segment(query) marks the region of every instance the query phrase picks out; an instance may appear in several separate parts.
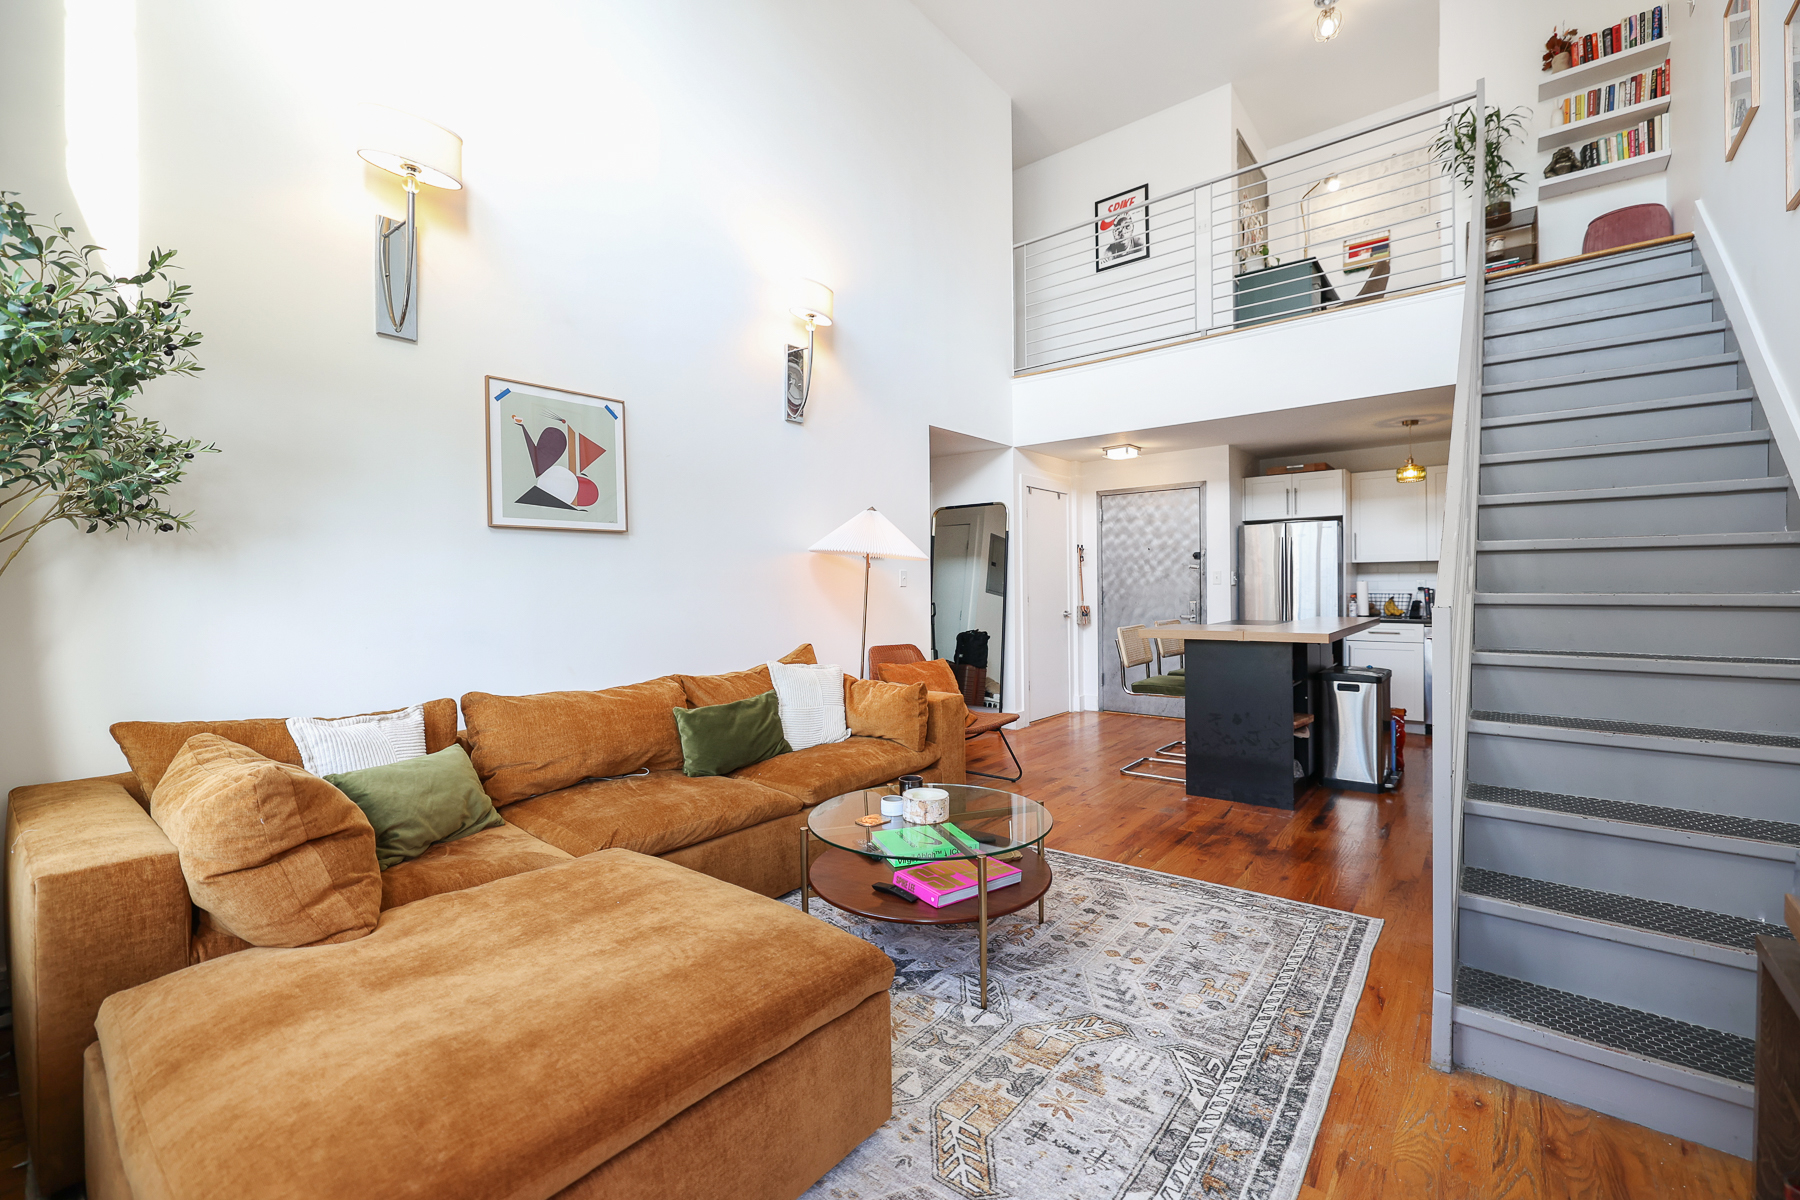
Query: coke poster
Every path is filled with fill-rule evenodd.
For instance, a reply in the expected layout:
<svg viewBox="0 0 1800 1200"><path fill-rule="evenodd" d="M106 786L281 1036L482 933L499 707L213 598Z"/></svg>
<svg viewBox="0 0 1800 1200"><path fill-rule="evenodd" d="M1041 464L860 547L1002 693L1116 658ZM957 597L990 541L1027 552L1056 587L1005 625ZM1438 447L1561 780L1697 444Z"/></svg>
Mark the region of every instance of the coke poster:
<svg viewBox="0 0 1800 1200"><path fill-rule="evenodd" d="M1146 184L1095 202L1096 272L1148 258L1149 254L1149 225L1147 208L1150 188Z"/></svg>

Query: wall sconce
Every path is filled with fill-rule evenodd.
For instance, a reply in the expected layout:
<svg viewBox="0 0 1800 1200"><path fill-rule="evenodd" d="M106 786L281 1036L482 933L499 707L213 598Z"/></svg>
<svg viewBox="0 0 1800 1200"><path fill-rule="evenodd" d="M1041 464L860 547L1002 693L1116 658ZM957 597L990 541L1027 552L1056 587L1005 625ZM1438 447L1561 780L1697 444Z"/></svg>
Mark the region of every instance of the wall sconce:
<svg viewBox="0 0 1800 1200"><path fill-rule="evenodd" d="M798 424L803 423L810 390L813 368L815 331L817 327L833 325L833 290L816 280L802 279L791 285L789 311L805 322L809 341L804 349L791 344L787 348L787 361L785 399L785 415L788 422Z"/></svg>
<svg viewBox="0 0 1800 1200"><path fill-rule="evenodd" d="M1427 477L1427 469L1415 463L1411 450L1411 430L1421 422L1417 419L1403 419L1400 424L1408 430L1408 456L1404 465L1396 470L1396 481L1403 483L1424 481Z"/></svg>
<svg viewBox="0 0 1800 1200"><path fill-rule="evenodd" d="M1107 447L1102 447L1101 452L1104 458L1111 460L1124 460L1138 457L1141 448L1132 444L1121 444Z"/></svg>
<svg viewBox="0 0 1800 1200"><path fill-rule="evenodd" d="M1326 42L1336 37L1341 30L1343 19L1334 0L1314 0L1315 6L1319 11L1315 21L1314 37L1317 42Z"/></svg>
<svg viewBox="0 0 1800 1200"><path fill-rule="evenodd" d="M461 189L461 139L455 134L420 118L383 105L360 105L361 126L357 154L368 163L402 177L406 196L406 217L401 223L383 215L377 218L375 274L376 289L376 332L381 336L416 342L418 275L415 201L420 183L451 190ZM393 239L404 231L404 259L399 296L395 294Z"/></svg>

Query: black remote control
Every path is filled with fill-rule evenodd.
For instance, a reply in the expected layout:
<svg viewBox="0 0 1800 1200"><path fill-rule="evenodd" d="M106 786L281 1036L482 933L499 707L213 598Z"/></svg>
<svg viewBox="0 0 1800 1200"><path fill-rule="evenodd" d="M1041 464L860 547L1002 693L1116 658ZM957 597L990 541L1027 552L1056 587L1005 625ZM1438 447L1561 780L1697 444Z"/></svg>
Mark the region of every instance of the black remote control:
<svg viewBox="0 0 1800 1200"><path fill-rule="evenodd" d="M876 882L872 884L872 890L886 894L909 903L917 903L917 897L906 891L888 884Z"/></svg>
<svg viewBox="0 0 1800 1200"><path fill-rule="evenodd" d="M972 832L968 835L979 843L986 845L999 845L1002 839L996 835Z"/></svg>

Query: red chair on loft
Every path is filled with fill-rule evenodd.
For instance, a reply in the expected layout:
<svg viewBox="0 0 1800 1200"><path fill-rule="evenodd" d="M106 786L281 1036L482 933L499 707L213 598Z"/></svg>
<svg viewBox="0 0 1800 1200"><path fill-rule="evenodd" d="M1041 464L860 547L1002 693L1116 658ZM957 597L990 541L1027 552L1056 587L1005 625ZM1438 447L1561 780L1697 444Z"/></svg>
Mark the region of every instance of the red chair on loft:
<svg viewBox="0 0 1800 1200"><path fill-rule="evenodd" d="M1661 204L1647 203L1624 207L1607 213L1590 222L1585 233L1582 254L1591 254L1670 236L1673 232L1672 218L1668 209Z"/></svg>
<svg viewBox="0 0 1800 1200"><path fill-rule="evenodd" d="M964 742L991 733L997 735L1015 766L1015 774L1010 776L966 769L966 774L1013 783L1022 778L1023 768L1004 733L1004 727L1018 720L1020 715L969 708ZM871 647L868 653L868 667L871 678L884 679L881 668L885 665L903 666L930 663L917 648L909 644ZM934 665L942 667L947 684L935 685L927 679L927 690L935 692L954 691L967 707L967 701L946 661L938 660Z"/></svg>

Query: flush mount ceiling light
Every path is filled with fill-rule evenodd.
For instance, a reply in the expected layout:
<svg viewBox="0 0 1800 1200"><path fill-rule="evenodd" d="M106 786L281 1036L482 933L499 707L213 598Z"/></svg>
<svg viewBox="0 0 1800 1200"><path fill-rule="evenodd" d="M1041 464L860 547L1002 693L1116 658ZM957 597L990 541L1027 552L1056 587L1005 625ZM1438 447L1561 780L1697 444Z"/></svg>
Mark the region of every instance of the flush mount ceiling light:
<svg viewBox="0 0 1800 1200"><path fill-rule="evenodd" d="M1325 42L1334 39L1342 29L1343 18L1338 6L1333 0L1313 0L1318 12L1315 22L1314 36L1316 41Z"/></svg>
<svg viewBox="0 0 1800 1200"><path fill-rule="evenodd" d="M1102 448L1101 452L1104 458L1112 460L1123 460L1138 457L1141 448L1132 444L1121 444Z"/></svg>
<svg viewBox="0 0 1800 1200"><path fill-rule="evenodd" d="M1411 450L1411 429L1420 423L1420 419L1405 419L1400 422L1408 431L1408 456L1405 464L1396 470L1396 481L1404 483L1424 481L1427 477L1426 468L1417 464L1414 460Z"/></svg>

